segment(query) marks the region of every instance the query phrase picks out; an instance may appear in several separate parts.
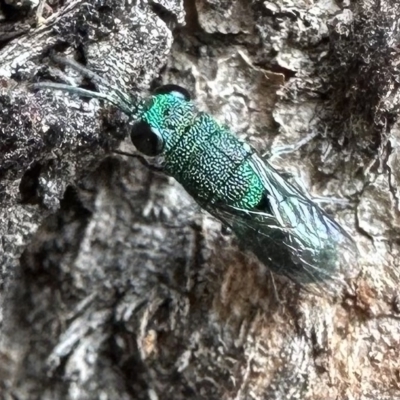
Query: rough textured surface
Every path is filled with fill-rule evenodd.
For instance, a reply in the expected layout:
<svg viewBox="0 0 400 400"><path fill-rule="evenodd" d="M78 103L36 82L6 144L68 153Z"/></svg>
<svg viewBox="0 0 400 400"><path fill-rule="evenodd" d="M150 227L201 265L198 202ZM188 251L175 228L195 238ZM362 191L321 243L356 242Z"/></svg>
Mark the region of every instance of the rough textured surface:
<svg viewBox="0 0 400 400"><path fill-rule="evenodd" d="M120 2L116 0L83 1L59 2L38 3L14 1L1 2L0 63L0 281L1 285L0 398L12 399L400 399L399 358L400 323L399 276L399 167L398 16L400 11L396 2L266 1L189 0L184 3L177 0ZM278 279L273 282L260 265L241 251L232 236L221 231L220 224L201 212L173 180L154 174L133 159L112 155L111 149L133 150L126 137L126 119L111 107L56 92L29 93L24 83L50 79L92 86L70 69L53 65L48 58L50 50L74 57L126 90L133 86L146 90L163 81L176 82L194 92L201 107L234 128L238 135L262 151L312 138L299 149L276 160L276 166L299 174L313 194L349 200L325 205L357 240L360 275L340 300L316 297Z"/></svg>

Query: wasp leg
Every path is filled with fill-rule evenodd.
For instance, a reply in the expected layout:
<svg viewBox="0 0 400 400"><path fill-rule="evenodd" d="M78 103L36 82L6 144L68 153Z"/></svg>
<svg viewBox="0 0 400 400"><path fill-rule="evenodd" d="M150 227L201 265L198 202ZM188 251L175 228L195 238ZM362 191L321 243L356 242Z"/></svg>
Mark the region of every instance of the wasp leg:
<svg viewBox="0 0 400 400"><path fill-rule="evenodd" d="M330 197L318 196L312 197L300 177L296 175L286 171L278 171L282 177L283 177L299 190L300 190L302 194L310 200L316 203L329 203L347 205L351 203L348 199L338 198L334 197Z"/></svg>
<svg viewBox="0 0 400 400"><path fill-rule="evenodd" d="M140 163L150 170L154 172L156 172L166 174L163 168L159 166L150 163L141 155L132 153L128 153L120 150L112 150L112 152L117 154L134 158L138 159Z"/></svg>
<svg viewBox="0 0 400 400"><path fill-rule="evenodd" d="M333 197L315 196L317 197L312 197L312 201L316 203L327 203L336 204L347 205L351 204L351 201L347 199Z"/></svg>
<svg viewBox="0 0 400 400"><path fill-rule="evenodd" d="M284 154L289 154L297 151L312 140L317 136L319 135L319 132L313 132L307 135L307 136L296 143L291 145L282 146L278 146L263 154L262 157L268 159L266 160L271 160Z"/></svg>
<svg viewBox="0 0 400 400"><path fill-rule="evenodd" d="M281 302L276 285L273 273L269 270L267 271L269 272L272 285L274 293L274 298L277 304L280 304Z"/></svg>

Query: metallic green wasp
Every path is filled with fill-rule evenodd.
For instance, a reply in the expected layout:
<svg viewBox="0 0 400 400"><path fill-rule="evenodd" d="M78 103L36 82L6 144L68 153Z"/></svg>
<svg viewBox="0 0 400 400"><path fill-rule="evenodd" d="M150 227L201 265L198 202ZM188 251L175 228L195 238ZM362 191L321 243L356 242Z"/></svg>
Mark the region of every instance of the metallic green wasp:
<svg viewBox="0 0 400 400"><path fill-rule="evenodd" d="M177 180L202 208L218 219L233 231L245 249L250 250L264 264L277 274L284 275L300 285L311 284L331 290L341 278L341 270L352 267L346 261L345 254L354 252L354 245L346 232L309 198L307 193L292 184L279 173L248 144L239 140L228 128L220 124L210 115L199 110L186 90L176 85L165 85L155 90L150 96L142 97L139 92L129 95L104 81L101 77L74 62L54 56L58 63L66 64L90 78L105 90L104 94L62 84L44 82L33 85L34 89L52 89L61 90L87 97L101 99L113 104L129 116L133 123L130 136L133 143L139 152L148 157L157 157L164 172Z"/></svg>

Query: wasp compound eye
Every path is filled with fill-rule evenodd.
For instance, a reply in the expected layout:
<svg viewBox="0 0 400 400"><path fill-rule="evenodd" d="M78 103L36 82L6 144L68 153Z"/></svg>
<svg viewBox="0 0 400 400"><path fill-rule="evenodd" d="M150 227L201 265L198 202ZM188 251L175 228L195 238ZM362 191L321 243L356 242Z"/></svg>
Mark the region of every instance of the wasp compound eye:
<svg viewBox="0 0 400 400"><path fill-rule="evenodd" d="M170 93L185 100L186 101L190 101L191 99L190 93L184 88L178 85L172 84L167 84L156 88L153 92L153 94L157 95L158 94L170 94Z"/></svg>
<svg viewBox="0 0 400 400"><path fill-rule="evenodd" d="M139 121L134 124L131 131L130 136L133 144L134 144L138 151L148 156L154 156L158 155L162 152L163 146L163 141L159 133L152 128L146 121Z"/></svg>

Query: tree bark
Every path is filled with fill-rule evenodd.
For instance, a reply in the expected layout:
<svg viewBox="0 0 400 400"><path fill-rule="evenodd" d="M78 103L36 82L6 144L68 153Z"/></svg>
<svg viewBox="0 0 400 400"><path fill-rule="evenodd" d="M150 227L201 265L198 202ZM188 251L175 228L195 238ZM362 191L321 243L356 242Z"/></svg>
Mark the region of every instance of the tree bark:
<svg viewBox="0 0 400 400"><path fill-rule="evenodd" d="M400 399L399 208L399 104L398 5L395 1L323 2L195 0L148 0L129 2L102 0L45 3L39 19L36 4L8 1L1 4L2 25L0 37L0 234L1 286L0 399L40 399ZM358 275L340 297L316 296L279 277L272 278L211 216L205 214L173 179L149 171L135 159L113 154L112 150L135 151L128 139L127 118L112 106L58 92L34 92L26 85L37 81L57 80L87 87L94 83L50 62L51 52L74 58L127 92L134 87L144 92L163 82L176 83L189 89L200 107L231 127L235 133L262 153L280 146L307 142L297 150L273 161L277 167L300 176L312 195L343 199L322 204L353 237L359 250Z"/></svg>

